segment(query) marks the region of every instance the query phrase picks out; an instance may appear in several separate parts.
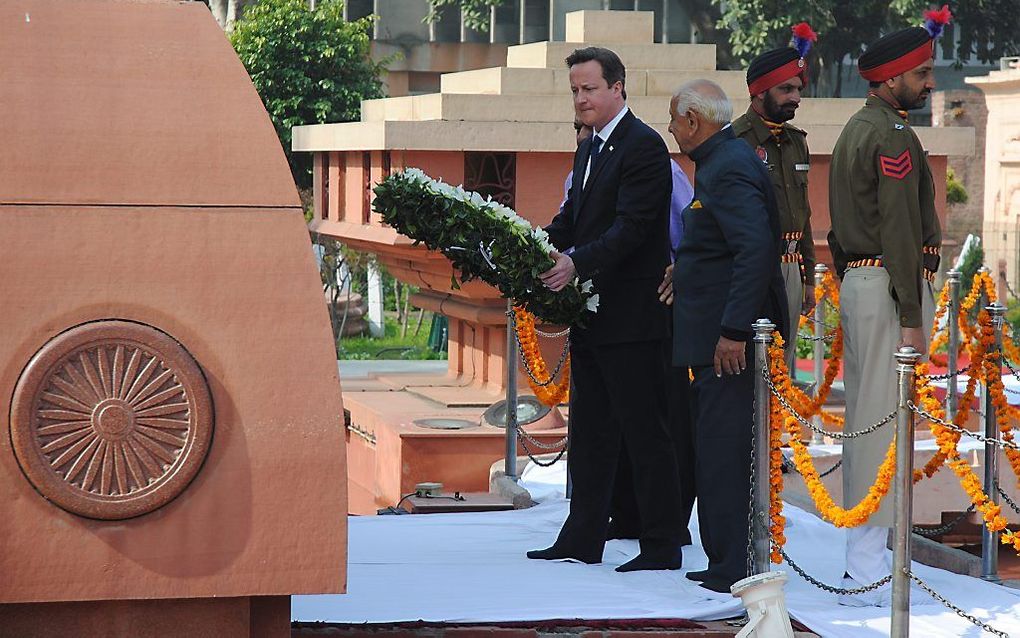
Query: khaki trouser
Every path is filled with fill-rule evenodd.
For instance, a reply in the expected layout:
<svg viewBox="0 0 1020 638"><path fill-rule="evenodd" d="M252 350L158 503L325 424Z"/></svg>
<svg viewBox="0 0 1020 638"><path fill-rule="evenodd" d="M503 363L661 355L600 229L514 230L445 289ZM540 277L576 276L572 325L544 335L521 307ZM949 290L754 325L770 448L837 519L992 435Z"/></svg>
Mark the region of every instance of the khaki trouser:
<svg viewBox="0 0 1020 638"><path fill-rule="evenodd" d="M847 270L840 288L840 317L844 335L844 375L846 406L844 431L848 433L861 430L883 419L896 409L898 389L894 355L899 343L900 329L897 306L890 293L890 279L884 267L859 267ZM895 432L895 422L890 422L876 431L858 438L843 440L843 505L848 508L857 504L866 496ZM931 284L922 280L922 328L927 342L934 318L934 299ZM891 527L893 522L893 495L891 490L883 499L881 507L866 524L876 526ZM923 354L927 356L927 345Z"/></svg>
<svg viewBox="0 0 1020 638"><path fill-rule="evenodd" d="M782 335L785 341L785 360L792 379L796 378L795 366L796 362L797 337L802 306L804 290L803 282L801 278L801 266L799 262L781 263L781 270L784 280L787 294L789 323L786 334Z"/></svg>

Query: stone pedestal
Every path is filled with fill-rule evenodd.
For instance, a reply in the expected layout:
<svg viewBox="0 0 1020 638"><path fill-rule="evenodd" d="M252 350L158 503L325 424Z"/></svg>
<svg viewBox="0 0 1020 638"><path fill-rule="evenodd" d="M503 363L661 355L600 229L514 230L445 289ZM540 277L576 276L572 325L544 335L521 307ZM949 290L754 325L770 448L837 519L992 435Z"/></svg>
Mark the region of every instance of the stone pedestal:
<svg viewBox="0 0 1020 638"><path fill-rule="evenodd" d="M344 592L346 553L346 472L339 382L326 310L301 207L274 129L240 63L206 7L199 3L29 0L0 8L1 95L0 147L0 299L0 420L7 435L0 438L0 636L207 636L279 638L289 635L289 594Z"/></svg>

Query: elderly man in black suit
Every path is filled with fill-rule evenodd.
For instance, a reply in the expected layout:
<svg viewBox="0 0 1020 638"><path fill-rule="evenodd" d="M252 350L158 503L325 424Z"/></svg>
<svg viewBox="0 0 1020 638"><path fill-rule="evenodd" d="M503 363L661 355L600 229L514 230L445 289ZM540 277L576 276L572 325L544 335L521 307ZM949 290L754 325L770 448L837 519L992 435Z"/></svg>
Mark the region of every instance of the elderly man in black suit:
<svg viewBox="0 0 1020 638"><path fill-rule="evenodd" d="M546 286L559 291L576 277L593 281L600 298L597 314L589 315L585 327L574 326L569 337L575 388L571 400L570 470L573 486L569 515L552 547L528 552L529 559L571 559L587 563L601 562L608 529L612 491L621 448L629 455L641 526L639 555L616 570L679 569L682 559L680 538L685 526L681 519L677 461L666 426L667 339L670 333L669 310L658 301L657 288L670 257L669 212L672 182L668 151L660 135L635 117L626 106L625 69L617 54L607 49L592 47L576 50L566 59L577 117L595 133L579 145L574 157L572 186L561 209L546 229L556 250L554 267L541 276Z"/></svg>
<svg viewBox="0 0 1020 638"><path fill-rule="evenodd" d="M686 575L713 591L728 592L731 584L747 576L748 521L754 385L752 323L760 317L771 318L782 330L787 321L786 296L779 264L780 230L777 205L767 168L750 147L734 136L729 122L733 109L721 88L708 80L696 80L681 87L672 99L670 131L680 147L696 164L694 200L683 213L684 231L672 272L674 323L674 365L692 369L691 398L697 501L702 543L710 562L707 570Z"/></svg>

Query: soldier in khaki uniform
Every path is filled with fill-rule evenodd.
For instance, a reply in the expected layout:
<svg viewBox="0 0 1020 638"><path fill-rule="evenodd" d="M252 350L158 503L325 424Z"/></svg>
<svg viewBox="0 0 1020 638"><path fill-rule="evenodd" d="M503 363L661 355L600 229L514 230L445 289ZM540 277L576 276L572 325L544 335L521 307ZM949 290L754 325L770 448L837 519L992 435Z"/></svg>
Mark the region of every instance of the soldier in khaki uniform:
<svg viewBox="0 0 1020 638"><path fill-rule="evenodd" d="M810 157L805 132L789 123L794 116L808 79L806 57L816 36L807 23L800 23L792 28L794 35L792 46L771 50L757 56L749 65L747 79L751 102L747 111L733 122L734 134L748 143L767 166L779 207L782 238L781 268L786 286L790 322L784 338L786 345L786 362L793 375L796 358L796 337L798 330L798 317L814 306L813 274L815 261L810 219L811 215L807 186Z"/></svg>
<svg viewBox="0 0 1020 638"><path fill-rule="evenodd" d="M871 85L865 106L849 120L834 147L830 171L830 208L832 228L828 238L841 284L841 320L844 333L844 365L846 396L846 432L858 431L882 419L896 408L897 393L893 354L898 347L910 346L925 354L934 312L932 282L939 265L940 227L936 213L933 177L922 146L908 122L908 110L921 108L935 86L932 57L934 41L949 18L946 12L930 12L927 27L915 27L888 34L871 45L859 60L859 72ZM892 571L885 542L893 519L893 499L889 494L865 526L848 529L845 586L856 587L885 577ZM891 424L867 435L844 441L843 466L844 505L849 508L865 497L894 434ZM841 596L840 603L850 605L889 605L889 586L858 596Z"/></svg>

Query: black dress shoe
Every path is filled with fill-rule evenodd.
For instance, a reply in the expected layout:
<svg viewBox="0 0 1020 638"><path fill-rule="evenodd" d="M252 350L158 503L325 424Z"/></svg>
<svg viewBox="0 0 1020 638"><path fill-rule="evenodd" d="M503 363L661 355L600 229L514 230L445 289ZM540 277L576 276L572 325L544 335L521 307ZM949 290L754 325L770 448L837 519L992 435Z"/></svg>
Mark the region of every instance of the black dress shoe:
<svg viewBox="0 0 1020 638"><path fill-rule="evenodd" d="M699 586L715 592L729 594L731 593L731 587L735 581L732 581L711 577L700 584Z"/></svg>
<svg viewBox="0 0 1020 638"><path fill-rule="evenodd" d="M615 568L616 572L626 572L652 570L673 570L680 569L682 565L682 558L678 558L667 559L650 557L640 553L637 557Z"/></svg>
<svg viewBox="0 0 1020 638"><path fill-rule="evenodd" d="M595 564L601 562L601 556L583 556L558 548L555 545L545 549L528 551L526 555L528 559L551 560L575 560L587 564Z"/></svg>
<svg viewBox="0 0 1020 638"><path fill-rule="evenodd" d="M680 541L681 547L687 546L692 546L692 539L689 533L686 533L681 536Z"/></svg>
<svg viewBox="0 0 1020 638"><path fill-rule="evenodd" d="M710 574L708 569L704 570L690 571L684 576L688 579L693 581L702 582L710 578Z"/></svg>

